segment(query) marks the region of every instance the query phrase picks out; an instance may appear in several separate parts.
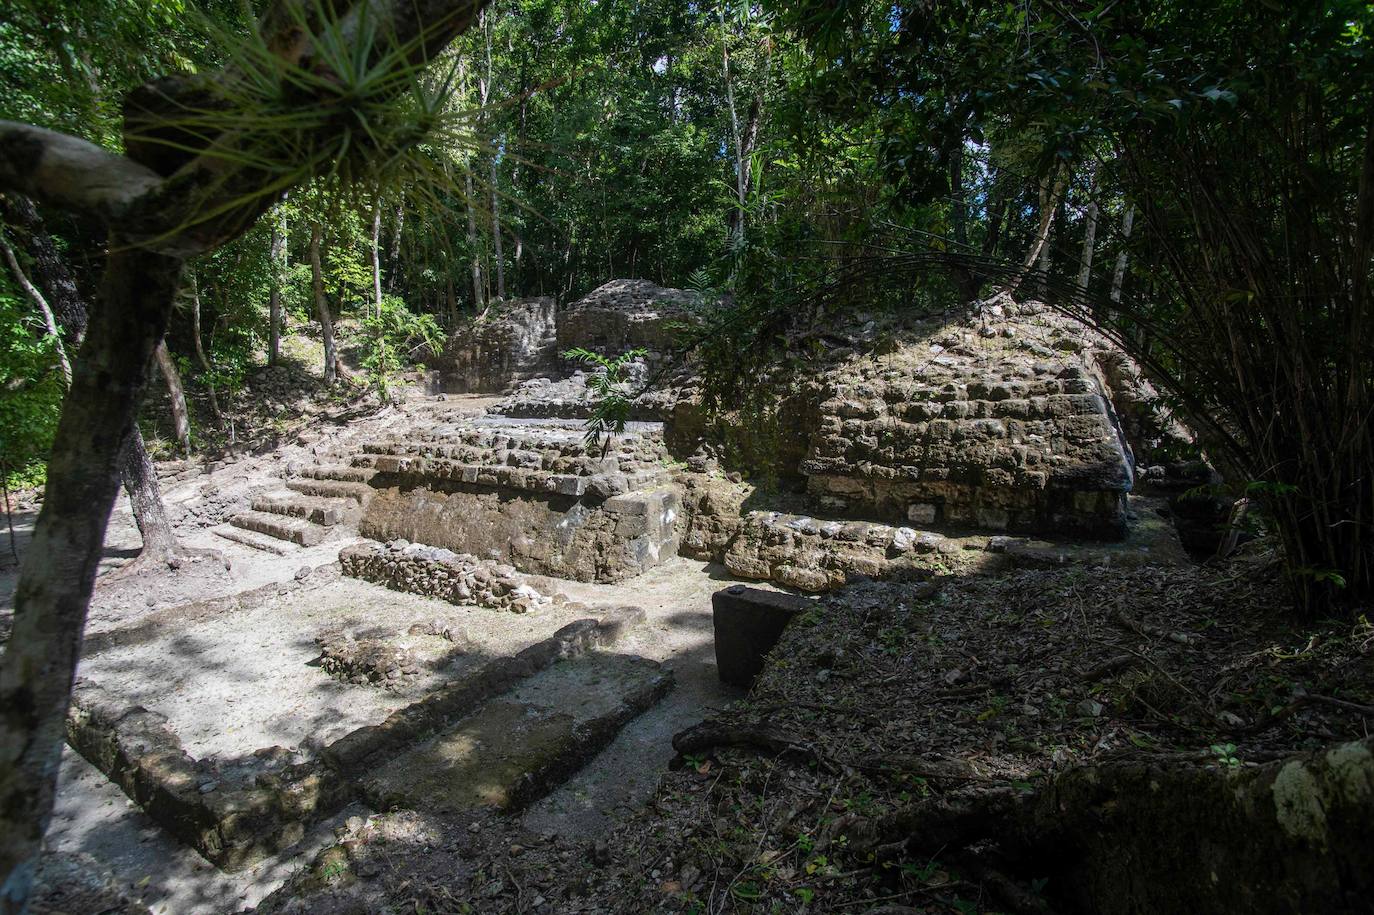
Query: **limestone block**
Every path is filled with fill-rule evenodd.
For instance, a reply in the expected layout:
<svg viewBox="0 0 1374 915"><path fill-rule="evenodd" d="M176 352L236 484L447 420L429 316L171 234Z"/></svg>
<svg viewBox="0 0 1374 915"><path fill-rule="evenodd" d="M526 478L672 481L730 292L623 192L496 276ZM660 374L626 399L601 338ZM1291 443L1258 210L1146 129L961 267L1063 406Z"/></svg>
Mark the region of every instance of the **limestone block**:
<svg viewBox="0 0 1374 915"><path fill-rule="evenodd" d="M712 598L715 652L720 680L740 687L748 687L762 668L764 657L776 644L787 624L809 607L809 602L796 596L737 585L715 593Z"/></svg>

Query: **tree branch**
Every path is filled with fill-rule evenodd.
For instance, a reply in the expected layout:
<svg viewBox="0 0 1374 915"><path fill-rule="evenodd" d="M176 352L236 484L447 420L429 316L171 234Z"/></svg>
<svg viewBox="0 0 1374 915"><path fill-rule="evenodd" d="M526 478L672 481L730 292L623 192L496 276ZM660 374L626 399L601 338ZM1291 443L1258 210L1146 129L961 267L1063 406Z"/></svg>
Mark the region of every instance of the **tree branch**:
<svg viewBox="0 0 1374 915"><path fill-rule="evenodd" d="M119 222L132 203L162 183L162 178L151 170L125 157L111 153L90 142L51 130L9 121L0 121L0 188L15 191L56 207L95 216L108 223Z"/></svg>

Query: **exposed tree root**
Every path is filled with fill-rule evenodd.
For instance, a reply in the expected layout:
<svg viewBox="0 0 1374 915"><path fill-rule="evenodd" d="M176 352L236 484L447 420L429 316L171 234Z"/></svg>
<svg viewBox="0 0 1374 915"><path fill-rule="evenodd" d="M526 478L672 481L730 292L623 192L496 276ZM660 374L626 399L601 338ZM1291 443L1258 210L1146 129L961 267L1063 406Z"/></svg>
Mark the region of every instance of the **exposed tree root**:
<svg viewBox="0 0 1374 915"><path fill-rule="evenodd" d="M704 721L675 735L671 743L681 757L717 747L739 747L765 750L779 756L788 755L806 762L813 762L827 771L838 771L838 767L812 747L799 734L763 724L734 724L718 721Z"/></svg>
<svg viewBox="0 0 1374 915"><path fill-rule="evenodd" d="M959 854L968 847L989 842L1018 872L1048 879L1055 894L1073 908L1088 911L1374 911L1374 828L1374 737L1250 768L1205 767L1126 760L1070 769L1051 778L1034 792L1000 788L927 798L880 817L845 816L831 823L823 839L828 845L844 835L849 850L868 851L899 841L917 854ZM1022 911L1047 911L1014 880L992 875L1004 902Z"/></svg>

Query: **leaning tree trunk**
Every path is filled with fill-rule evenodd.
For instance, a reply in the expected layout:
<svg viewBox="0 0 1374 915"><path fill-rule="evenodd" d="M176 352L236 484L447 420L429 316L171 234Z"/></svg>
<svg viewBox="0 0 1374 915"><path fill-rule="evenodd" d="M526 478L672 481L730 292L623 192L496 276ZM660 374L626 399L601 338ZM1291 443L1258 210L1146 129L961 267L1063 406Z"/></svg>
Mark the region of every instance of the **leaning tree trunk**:
<svg viewBox="0 0 1374 915"><path fill-rule="evenodd" d="M49 823L63 741L66 711L108 519L119 487L121 454L131 431L156 348L170 318L182 264L179 258L143 251L112 237L99 299L84 346L75 361L73 385L66 396L48 464L46 495L30 547L25 555L15 599L13 628L0 669L0 874L6 875L0 891L0 914L23 911L37 867L42 837Z"/></svg>
<svg viewBox="0 0 1374 915"><path fill-rule="evenodd" d="M191 455L191 436L189 412L180 374L167 348L165 340L158 345L155 354L156 363L168 389L175 434L185 456L188 460ZM141 450L146 461L146 449L142 448L141 432L138 436Z"/></svg>
<svg viewBox="0 0 1374 915"><path fill-rule="evenodd" d="M324 350L324 380L326 385L332 387L336 381L337 369L337 355L333 324L324 290L323 275L320 251L322 228L318 222L312 225L309 255L312 272L312 290L316 312L321 324L322 338Z"/></svg>
<svg viewBox="0 0 1374 915"><path fill-rule="evenodd" d="M149 457L141 432L135 423L122 452L121 461L123 486L129 497L134 518L142 539L142 551L138 559L140 565L146 561L162 561L178 564L177 556L181 548L167 515L156 472Z"/></svg>

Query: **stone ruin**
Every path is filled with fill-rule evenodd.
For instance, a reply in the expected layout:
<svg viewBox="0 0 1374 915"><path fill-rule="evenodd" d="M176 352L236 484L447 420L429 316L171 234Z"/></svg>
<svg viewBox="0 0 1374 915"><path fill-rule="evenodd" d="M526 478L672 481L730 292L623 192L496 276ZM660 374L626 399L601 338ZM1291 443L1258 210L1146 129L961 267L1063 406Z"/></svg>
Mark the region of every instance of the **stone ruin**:
<svg viewBox="0 0 1374 915"><path fill-rule="evenodd" d="M500 305L451 339L440 367L445 390L508 394L488 411L437 400L387 432L299 468L215 532L246 547L287 555L345 541L336 564L248 594L177 608L165 627L156 616L90 638L69 726L70 743L179 837L228 870L298 842L305 829L352 802L443 810L518 809L555 787L672 687L672 675L654 662L611 650L645 618L636 608L587 606L563 595L559 582L626 582L680 556L719 563L728 575L807 592L828 591L860 576L924 578L983 563L1063 560L1063 552L1030 536L1122 539L1144 523L1132 521L1136 461L1166 429L1137 373L1107 342L1035 305L993 302L970 316L898 325L860 324L782 404L764 442L782 468L777 486L755 486L720 436L760 437L745 418L706 425L689 369L666 373L674 323L691 317L695 295L638 281L617 281L562 309L543 299ZM577 345L612 355L642 346L641 378L660 379L639 400L635 422L610 441L588 442L582 421L593 405L586 368L564 365L556 353ZM251 697L264 692L286 712L264 717ZM196 658L202 670L188 679L173 658ZM264 633L252 651L241 651L244 631ZM223 707L210 729L196 708ZM1142 549L1128 538L1116 556Z"/></svg>
<svg viewBox="0 0 1374 915"><path fill-rule="evenodd" d="M694 316L698 295L619 279L562 308L543 298L503 304L456 332L446 349L445 389L507 392L483 413L415 424L397 436L365 443L342 463L305 469L283 493L265 494L222 532L238 541L259 534L301 545L319 543L334 526L383 542L399 540L510 565L521 572L601 583L631 578L679 554L721 563L734 573L806 590L833 589L851 576L932 573L950 567L951 541L981 534L1119 540L1127 536L1135 478L1159 471L1136 466L1135 451L1148 456L1159 438L1181 434L1158 416L1157 400L1131 361L1104 338L1036 303L993 300L969 312L919 320L868 318L830 333L817 368L787 395L765 429L754 416L705 420L691 367L671 361L675 329ZM557 354L576 346L613 356L638 348L645 354L631 366L632 421L625 434L603 445L586 442L582 423L596 407L588 368L561 361ZM771 460L778 479L775 492L730 482L751 471L749 454Z"/></svg>
<svg viewBox="0 0 1374 915"><path fill-rule="evenodd" d="M550 297L537 297L493 304L482 316L463 325L451 337L434 366L440 373L442 389L448 393L501 393L520 381L553 372L557 370L556 301Z"/></svg>

